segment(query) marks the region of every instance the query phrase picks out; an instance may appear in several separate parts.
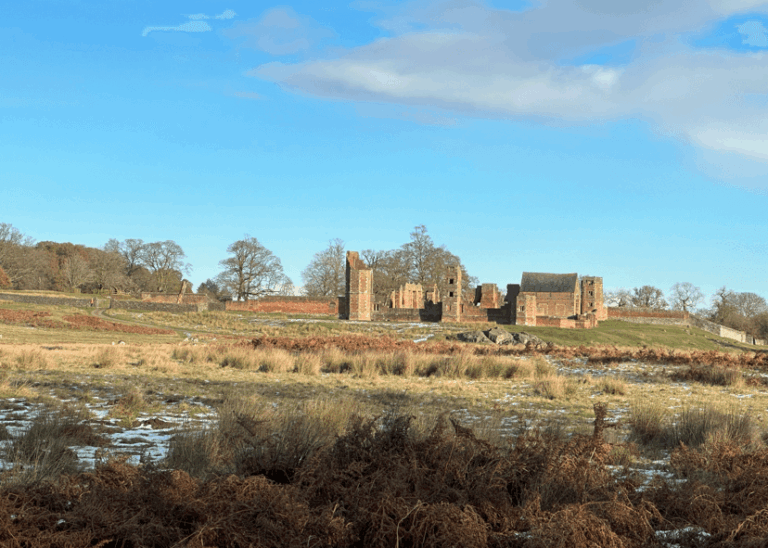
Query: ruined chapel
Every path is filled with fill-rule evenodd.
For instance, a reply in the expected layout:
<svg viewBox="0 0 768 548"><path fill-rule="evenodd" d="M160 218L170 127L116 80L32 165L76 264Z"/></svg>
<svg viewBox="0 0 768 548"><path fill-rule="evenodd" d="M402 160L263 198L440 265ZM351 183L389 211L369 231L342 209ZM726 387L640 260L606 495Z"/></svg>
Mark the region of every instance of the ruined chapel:
<svg viewBox="0 0 768 548"><path fill-rule="evenodd" d="M474 322L491 322L532 326L549 326L565 328L591 328L607 318L607 310L604 306L602 277L579 277L577 273L561 274L523 272L521 284L509 284L505 295L501 295L495 283L485 283L476 287L473 300L467 299L463 290L461 270L458 265L449 267L444 274L446 285L442 295L436 286L425 289L419 284L406 284L391 293L386 303L375 303L373 291L373 272L359 257L357 252L349 251L346 257L346 281L345 294L339 304L339 318L351 320Z"/></svg>

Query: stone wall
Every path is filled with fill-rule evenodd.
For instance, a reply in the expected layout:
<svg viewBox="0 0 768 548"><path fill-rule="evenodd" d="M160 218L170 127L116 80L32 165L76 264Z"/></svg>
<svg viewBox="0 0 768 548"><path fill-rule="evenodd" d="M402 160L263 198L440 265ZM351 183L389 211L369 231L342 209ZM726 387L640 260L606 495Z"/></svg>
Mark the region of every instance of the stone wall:
<svg viewBox="0 0 768 548"><path fill-rule="evenodd" d="M226 302L226 311L274 312L305 314L334 315L339 315L340 305L340 299L331 297L303 297L281 296L268 296L257 299L243 302L233 301Z"/></svg>
<svg viewBox="0 0 768 548"><path fill-rule="evenodd" d="M690 319L690 324L701 329L719 336L740 342L747 342L747 334L741 331L730 328L692 315Z"/></svg>
<svg viewBox="0 0 768 548"><path fill-rule="evenodd" d="M81 308L91 307L91 302L93 299L94 305L101 304L105 309L108 305L107 299L99 299L95 297L91 298L78 298L56 297L51 297L34 295L20 294L0 293L0 300L5 300L24 303L44 305L65 306L69 306Z"/></svg>
<svg viewBox="0 0 768 548"><path fill-rule="evenodd" d="M690 318L689 312L651 309L641 308L609 307L607 310L607 319L620 320L635 323L666 325L688 325Z"/></svg>
<svg viewBox="0 0 768 548"><path fill-rule="evenodd" d="M592 314L589 314L578 318L569 318L551 317L537 316L535 326L541 326L554 327L572 329L588 329L596 327L598 324L596 315Z"/></svg>
<svg viewBox="0 0 768 548"><path fill-rule="evenodd" d="M141 301L176 304L200 304L207 303L209 299L207 295L187 293L181 295L181 302L179 303L179 294L175 294L154 292L141 292Z"/></svg>
<svg viewBox="0 0 768 548"><path fill-rule="evenodd" d="M109 308L114 309L136 310L147 311L154 311L174 313L202 312L208 310L208 303L199 305L191 304L180 304L140 301L134 301L111 299Z"/></svg>

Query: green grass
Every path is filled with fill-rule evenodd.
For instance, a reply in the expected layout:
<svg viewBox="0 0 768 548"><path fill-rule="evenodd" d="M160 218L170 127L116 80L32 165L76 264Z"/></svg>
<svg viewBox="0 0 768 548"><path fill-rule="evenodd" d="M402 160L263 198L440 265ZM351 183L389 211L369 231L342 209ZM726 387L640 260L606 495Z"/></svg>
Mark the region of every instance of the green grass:
<svg viewBox="0 0 768 548"><path fill-rule="evenodd" d="M752 351L759 347L742 344L732 340L722 338L697 328L683 326L642 324L612 320L602 322L596 329L564 329L551 327L503 326L512 332L524 331L556 344L566 346L580 346L607 345L637 347L665 347L683 350Z"/></svg>

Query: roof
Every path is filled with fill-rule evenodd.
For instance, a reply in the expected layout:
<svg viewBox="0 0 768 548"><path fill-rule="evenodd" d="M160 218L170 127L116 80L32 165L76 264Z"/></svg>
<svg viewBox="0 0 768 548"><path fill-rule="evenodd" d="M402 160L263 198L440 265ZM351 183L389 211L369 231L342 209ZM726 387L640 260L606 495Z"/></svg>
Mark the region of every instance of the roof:
<svg viewBox="0 0 768 548"><path fill-rule="evenodd" d="M522 276L520 292L555 292L572 293L577 291L578 283L578 273L564 274L538 273L523 272Z"/></svg>

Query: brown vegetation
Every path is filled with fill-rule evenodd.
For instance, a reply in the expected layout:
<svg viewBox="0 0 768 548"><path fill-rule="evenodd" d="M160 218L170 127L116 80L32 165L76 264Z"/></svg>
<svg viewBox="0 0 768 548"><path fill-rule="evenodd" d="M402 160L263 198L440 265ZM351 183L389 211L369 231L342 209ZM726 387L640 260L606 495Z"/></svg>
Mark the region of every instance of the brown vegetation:
<svg viewBox="0 0 768 548"><path fill-rule="evenodd" d="M415 428L412 417L396 413L376 418L353 417L340 434L302 417L255 421L232 408L216 442L186 444L185 460L174 461L189 471L136 467L116 459L85 473L62 475L55 481L8 485L0 491L0 545L17 547L90 546L335 546L595 547L659 546L659 533L695 527L674 537L677 546L758 546L768 533L768 520L762 518L768 497L768 449L747 449L735 441L710 443L697 450L682 445L672 454L671 467L682 481L658 479L643 489L639 480L610 468L614 448L601 435L608 424L604 406L597 404L594 435L563 438L529 431L501 447L477 438L472 430L440 417L431 429ZM238 462L237 475L226 472L221 462L228 459ZM208 447L205 466L194 467Z"/></svg>

